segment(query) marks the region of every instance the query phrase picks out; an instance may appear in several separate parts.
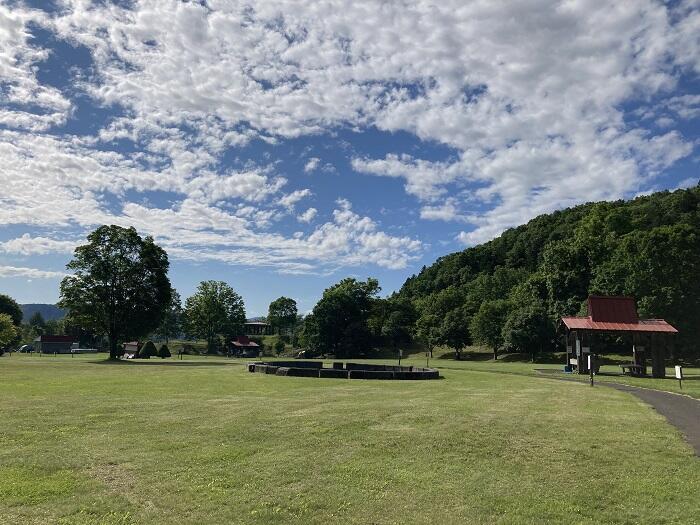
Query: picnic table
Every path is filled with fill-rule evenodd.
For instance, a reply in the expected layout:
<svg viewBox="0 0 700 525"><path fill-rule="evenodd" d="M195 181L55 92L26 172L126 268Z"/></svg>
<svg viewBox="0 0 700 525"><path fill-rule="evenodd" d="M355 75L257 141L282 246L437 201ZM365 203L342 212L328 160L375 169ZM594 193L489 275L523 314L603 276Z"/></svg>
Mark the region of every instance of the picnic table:
<svg viewBox="0 0 700 525"><path fill-rule="evenodd" d="M646 375L644 371L644 367L642 365L634 364L625 364L623 365L619 365L622 371L622 375L638 376L642 376Z"/></svg>

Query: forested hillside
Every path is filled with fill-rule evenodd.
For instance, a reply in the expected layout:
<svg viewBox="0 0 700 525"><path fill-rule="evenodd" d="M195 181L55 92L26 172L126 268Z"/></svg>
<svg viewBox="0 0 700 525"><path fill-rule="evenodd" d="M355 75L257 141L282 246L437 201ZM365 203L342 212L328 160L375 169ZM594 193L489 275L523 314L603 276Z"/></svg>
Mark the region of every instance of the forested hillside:
<svg viewBox="0 0 700 525"><path fill-rule="evenodd" d="M66 313L64 309L62 309L57 306L52 304L33 303L31 304L24 304L20 305L23 315L23 319L26 323L34 315L38 312L45 321L64 319Z"/></svg>
<svg viewBox="0 0 700 525"><path fill-rule="evenodd" d="M507 346L532 351L551 348L556 342L554 331L556 321L561 315L585 314L585 300L589 294L632 295L637 299L640 317L665 318L680 330L676 348L686 354L698 352L700 334L700 186L689 189L657 193L627 201L590 203L538 217L524 225L507 231L494 240L441 258L418 274L408 279L395 298L412 302L417 311L416 334L430 346L444 344L457 348L477 341L494 347Z"/></svg>

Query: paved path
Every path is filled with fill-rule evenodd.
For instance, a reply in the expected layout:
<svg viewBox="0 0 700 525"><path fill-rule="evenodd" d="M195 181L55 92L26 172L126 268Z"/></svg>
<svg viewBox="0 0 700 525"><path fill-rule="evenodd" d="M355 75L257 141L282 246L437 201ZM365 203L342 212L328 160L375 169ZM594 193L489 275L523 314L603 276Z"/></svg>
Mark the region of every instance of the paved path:
<svg viewBox="0 0 700 525"><path fill-rule="evenodd" d="M668 422L680 430L689 444L694 448L696 456L700 456L700 400L695 399L684 395L645 388L636 387L624 384L598 381L595 386L605 386L633 394L649 405L666 418ZM577 379L559 377L555 379L575 381L579 382ZM537 370L540 374L555 378L549 373Z"/></svg>

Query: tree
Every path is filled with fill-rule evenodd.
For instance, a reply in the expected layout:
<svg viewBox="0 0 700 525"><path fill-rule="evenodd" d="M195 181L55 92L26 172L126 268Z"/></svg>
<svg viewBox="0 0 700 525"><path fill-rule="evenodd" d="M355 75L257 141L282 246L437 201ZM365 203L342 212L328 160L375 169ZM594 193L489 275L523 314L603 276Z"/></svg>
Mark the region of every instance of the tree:
<svg viewBox="0 0 700 525"><path fill-rule="evenodd" d="M167 344L162 344L158 351L158 356L162 359L168 358L171 357L171 353L168 348Z"/></svg>
<svg viewBox="0 0 700 525"><path fill-rule="evenodd" d="M493 350L494 361L498 359L498 348L503 345L503 327L510 309L510 305L508 301L504 300L496 300L494 301L488 301L483 303L476 314L472 319L470 325L470 332L475 342L488 346Z"/></svg>
<svg viewBox="0 0 700 525"><path fill-rule="evenodd" d="M331 353L340 358L359 356L369 350L371 341L371 334L368 324L368 320L372 307L380 288L377 279L369 278L365 282L351 278L347 278L325 290L322 297L313 309L313 316L307 316L308 332L305 336L312 347L309 349L316 353Z"/></svg>
<svg viewBox="0 0 700 525"><path fill-rule="evenodd" d="M502 337L505 344L510 348L529 353L533 362L537 353L542 350L551 348L555 335L554 327L544 308L540 307L528 307L516 309L510 312L503 327Z"/></svg>
<svg viewBox="0 0 700 525"><path fill-rule="evenodd" d="M138 353L138 357L144 359L149 359L150 357L154 357L158 355L158 352L153 342L149 340L139 349Z"/></svg>
<svg viewBox="0 0 700 525"><path fill-rule="evenodd" d="M297 320L297 305L295 300L285 297L280 297L270 303L268 311L267 322L276 329L278 335L284 332L285 334L292 330Z"/></svg>
<svg viewBox="0 0 700 525"><path fill-rule="evenodd" d="M198 287L197 292L186 300L184 314L186 331L193 336L206 339L208 347L208 352L212 353L216 351L221 336L228 339L241 334L246 320L246 316L243 299L227 283L220 281L203 281Z"/></svg>
<svg viewBox="0 0 700 525"><path fill-rule="evenodd" d="M7 347L17 338L18 332L18 328L15 326L13 318L9 315L5 313L0 313L0 351L4 350Z"/></svg>
<svg viewBox="0 0 700 525"><path fill-rule="evenodd" d="M278 356L284 351L285 347L285 346L284 342L280 339L279 339L275 342L274 346L274 350Z"/></svg>
<svg viewBox="0 0 700 525"><path fill-rule="evenodd" d="M163 319L160 325L156 331L157 335L164 338L167 345L169 342L169 338L174 335L176 335L181 331L182 325L182 319L183 313L180 294L175 289L171 289L171 300L166 310L165 310Z"/></svg>
<svg viewBox="0 0 700 525"><path fill-rule="evenodd" d="M9 296L0 293L0 312L8 315L11 317L12 321L15 326L20 326L22 322L23 316L21 308L17 302Z"/></svg>
<svg viewBox="0 0 700 525"><path fill-rule="evenodd" d="M169 264L166 252L155 244L152 237L141 238L133 227L105 226L98 228L88 235L88 243L75 249L74 256L66 267L75 272L61 281L59 306L69 310L68 318L70 323L106 336L109 341L110 360L119 358L119 345L124 341L137 339L146 335L158 326L171 299L171 286L167 275Z"/></svg>
<svg viewBox="0 0 700 525"><path fill-rule="evenodd" d="M471 336L468 329L469 323L469 319L464 308L457 308L447 312L439 326L438 335L439 344L450 346L455 350L455 356L457 360L461 360L461 353L463 348L471 343Z"/></svg>
<svg viewBox="0 0 700 525"><path fill-rule="evenodd" d="M45 333L46 322L40 312L36 311L30 318L28 323L37 334L41 335ZM49 335L54 335L52 334L46 334Z"/></svg>

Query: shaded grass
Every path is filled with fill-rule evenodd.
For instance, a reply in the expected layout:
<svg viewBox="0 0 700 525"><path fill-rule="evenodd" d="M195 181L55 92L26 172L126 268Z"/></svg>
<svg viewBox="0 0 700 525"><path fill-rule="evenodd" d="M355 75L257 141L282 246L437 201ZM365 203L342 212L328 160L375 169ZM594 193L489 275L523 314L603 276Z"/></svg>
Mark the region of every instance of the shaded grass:
<svg viewBox="0 0 700 525"><path fill-rule="evenodd" d="M466 523L600 522L611 523L692 523L700 513L700 461L661 416L629 394L522 375L477 372L458 362L442 372L446 380L381 382L278 377L246 373L241 361L188 356L183 362L158 360L103 367L94 356L43 358L16 356L0 359L0 422L0 522L5 523Z"/></svg>

